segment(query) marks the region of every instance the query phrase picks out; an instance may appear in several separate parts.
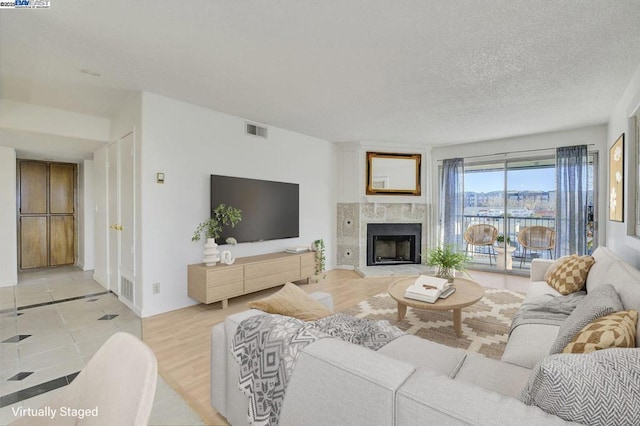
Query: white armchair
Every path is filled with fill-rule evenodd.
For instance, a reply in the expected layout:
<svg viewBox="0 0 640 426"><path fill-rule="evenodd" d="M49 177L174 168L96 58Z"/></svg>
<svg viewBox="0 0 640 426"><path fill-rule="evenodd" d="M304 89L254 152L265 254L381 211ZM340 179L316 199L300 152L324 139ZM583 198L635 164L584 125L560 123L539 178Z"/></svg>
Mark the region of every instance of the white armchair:
<svg viewBox="0 0 640 426"><path fill-rule="evenodd" d="M142 426L148 424L154 399L157 380L157 362L154 354L150 348L137 338L130 334L119 332L110 337L94 355L86 366L70 384L64 388L46 405L54 415L53 418L32 416L19 418L12 425L106 425L129 425ZM73 410L81 410L82 416L73 416Z"/></svg>

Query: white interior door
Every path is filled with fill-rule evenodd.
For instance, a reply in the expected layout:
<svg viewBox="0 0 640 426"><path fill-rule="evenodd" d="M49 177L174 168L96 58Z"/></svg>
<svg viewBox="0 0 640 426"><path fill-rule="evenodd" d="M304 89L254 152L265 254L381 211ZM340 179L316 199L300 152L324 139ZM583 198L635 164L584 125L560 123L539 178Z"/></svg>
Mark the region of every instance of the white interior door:
<svg viewBox="0 0 640 426"><path fill-rule="evenodd" d="M118 190L118 163L119 159L118 150L119 142L114 142L108 146L107 155L107 179L108 183L107 200L108 209L107 216L107 222L109 226L108 239L108 267L107 271L108 289L119 295L119 283L120 279L118 270L119 254L119 233L118 229L119 221L118 213L119 209Z"/></svg>

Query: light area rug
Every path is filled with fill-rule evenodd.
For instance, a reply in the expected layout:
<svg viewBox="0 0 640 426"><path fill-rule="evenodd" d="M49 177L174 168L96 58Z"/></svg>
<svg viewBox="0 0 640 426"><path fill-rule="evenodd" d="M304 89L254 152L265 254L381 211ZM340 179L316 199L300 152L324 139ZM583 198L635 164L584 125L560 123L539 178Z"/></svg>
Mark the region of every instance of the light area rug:
<svg viewBox="0 0 640 426"><path fill-rule="evenodd" d="M449 346L479 353L491 358L500 359L505 348L512 319L524 300L524 294L504 289L486 289L484 297L478 302L462 310L462 337L456 336L453 327L453 311L430 311L408 307L406 317L402 320L397 322L397 302L390 297L387 292L381 293L371 297L344 311L359 318L366 318L376 320L387 320L393 325L410 334Z"/></svg>

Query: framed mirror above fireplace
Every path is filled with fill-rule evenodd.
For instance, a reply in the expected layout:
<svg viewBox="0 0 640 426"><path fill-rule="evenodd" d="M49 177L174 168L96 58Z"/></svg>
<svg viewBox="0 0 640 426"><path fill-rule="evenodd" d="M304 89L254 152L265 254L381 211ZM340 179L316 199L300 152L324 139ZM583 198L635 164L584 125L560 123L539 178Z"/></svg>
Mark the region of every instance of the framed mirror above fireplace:
<svg viewBox="0 0 640 426"><path fill-rule="evenodd" d="M421 154L406 154L371 152L367 152L367 176L366 195L402 195L417 196L421 195Z"/></svg>

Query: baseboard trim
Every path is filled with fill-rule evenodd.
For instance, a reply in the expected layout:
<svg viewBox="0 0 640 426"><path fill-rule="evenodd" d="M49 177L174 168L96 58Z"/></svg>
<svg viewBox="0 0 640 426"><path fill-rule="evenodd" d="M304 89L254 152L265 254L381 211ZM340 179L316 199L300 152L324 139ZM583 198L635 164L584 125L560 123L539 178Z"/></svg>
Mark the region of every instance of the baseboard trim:
<svg viewBox="0 0 640 426"><path fill-rule="evenodd" d="M351 265L337 265L336 269L349 270L354 270L355 268L355 266Z"/></svg>

